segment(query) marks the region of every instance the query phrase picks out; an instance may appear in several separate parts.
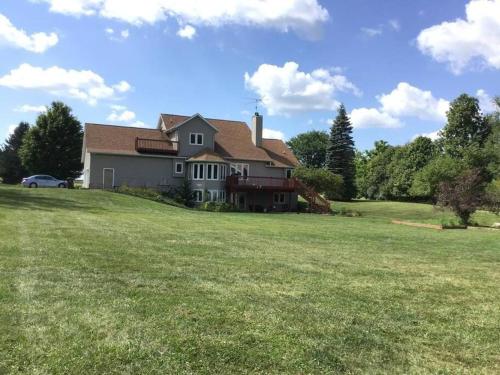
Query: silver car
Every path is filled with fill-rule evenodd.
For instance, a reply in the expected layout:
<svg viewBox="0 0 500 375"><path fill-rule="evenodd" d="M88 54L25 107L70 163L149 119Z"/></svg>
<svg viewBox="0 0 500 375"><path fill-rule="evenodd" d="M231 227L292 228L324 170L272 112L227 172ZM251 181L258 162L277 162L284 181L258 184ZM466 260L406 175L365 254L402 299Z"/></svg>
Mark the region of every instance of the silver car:
<svg viewBox="0 0 500 375"><path fill-rule="evenodd" d="M35 175L23 179L21 184L25 187L33 188L44 187L50 187L67 188L67 182L63 180L59 180L51 176L47 175Z"/></svg>

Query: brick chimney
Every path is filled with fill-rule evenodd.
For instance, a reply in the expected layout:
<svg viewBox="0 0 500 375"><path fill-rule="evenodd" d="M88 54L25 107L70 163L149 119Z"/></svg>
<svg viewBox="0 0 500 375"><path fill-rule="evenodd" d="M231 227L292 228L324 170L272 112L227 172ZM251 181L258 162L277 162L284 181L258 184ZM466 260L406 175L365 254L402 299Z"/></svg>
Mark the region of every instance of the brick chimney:
<svg viewBox="0 0 500 375"><path fill-rule="evenodd" d="M254 144L258 147L261 147L262 145L263 122L263 117L257 112L256 111L254 115L252 118L252 140Z"/></svg>

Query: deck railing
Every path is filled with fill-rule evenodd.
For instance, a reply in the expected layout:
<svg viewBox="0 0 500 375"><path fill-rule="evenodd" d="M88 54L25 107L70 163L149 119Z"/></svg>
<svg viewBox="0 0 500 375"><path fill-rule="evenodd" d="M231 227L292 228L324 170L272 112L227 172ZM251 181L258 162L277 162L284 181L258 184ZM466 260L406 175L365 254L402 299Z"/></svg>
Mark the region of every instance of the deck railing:
<svg viewBox="0 0 500 375"><path fill-rule="evenodd" d="M177 142L168 141L164 140L151 139L141 138L136 138L135 143L135 147L137 152L142 153L158 154L162 154L177 155Z"/></svg>
<svg viewBox="0 0 500 375"><path fill-rule="evenodd" d="M270 177L248 176L247 177L234 175L226 178L226 184L229 190L268 190L293 191L295 188L295 179L291 179Z"/></svg>

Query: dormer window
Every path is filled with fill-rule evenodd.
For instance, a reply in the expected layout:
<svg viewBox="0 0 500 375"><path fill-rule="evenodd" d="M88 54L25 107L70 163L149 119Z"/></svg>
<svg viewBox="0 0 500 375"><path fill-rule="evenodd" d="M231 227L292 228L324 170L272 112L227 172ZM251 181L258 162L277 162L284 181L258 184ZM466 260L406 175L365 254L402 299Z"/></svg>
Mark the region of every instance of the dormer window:
<svg viewBox="0 0 500 375"><path fill-rule="evenodd" d="M190 133L190 145L203 145L203 133Z"/></svg>

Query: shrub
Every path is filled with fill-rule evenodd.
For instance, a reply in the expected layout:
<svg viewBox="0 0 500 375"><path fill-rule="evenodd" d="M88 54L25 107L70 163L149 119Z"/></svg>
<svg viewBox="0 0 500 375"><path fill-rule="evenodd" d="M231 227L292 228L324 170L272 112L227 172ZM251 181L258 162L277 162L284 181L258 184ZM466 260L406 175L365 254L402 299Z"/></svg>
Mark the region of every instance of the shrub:
<svg viewBox="0 0 500 375"><path fill-rule="evenodd" d="M299 179L308 186L314 189L319 193L325 195L328 200L337 200L342 198L342 177L322 168L317 168L299 167L294 170L294 177Z"/></svg>
<svg viewBox="0 0 500 375"><path fill-rule="evenodd" d="M464 172L451 181L442 182L439 186L439 191L437 200L439 205L451 209L459 219L461 224L466 226L470 224L470 217L484 201L485 191L485 182L480 170L476 169L472 169Z"/></svg>
<svg viewBox="0 0 500 375"><path fill-rule="evenodd" d="M215 212L236 212L239 210L230 204L225 202L219 202L207 201L209 202L205 202L199 206L199 209L204 211Z"/></svg>

